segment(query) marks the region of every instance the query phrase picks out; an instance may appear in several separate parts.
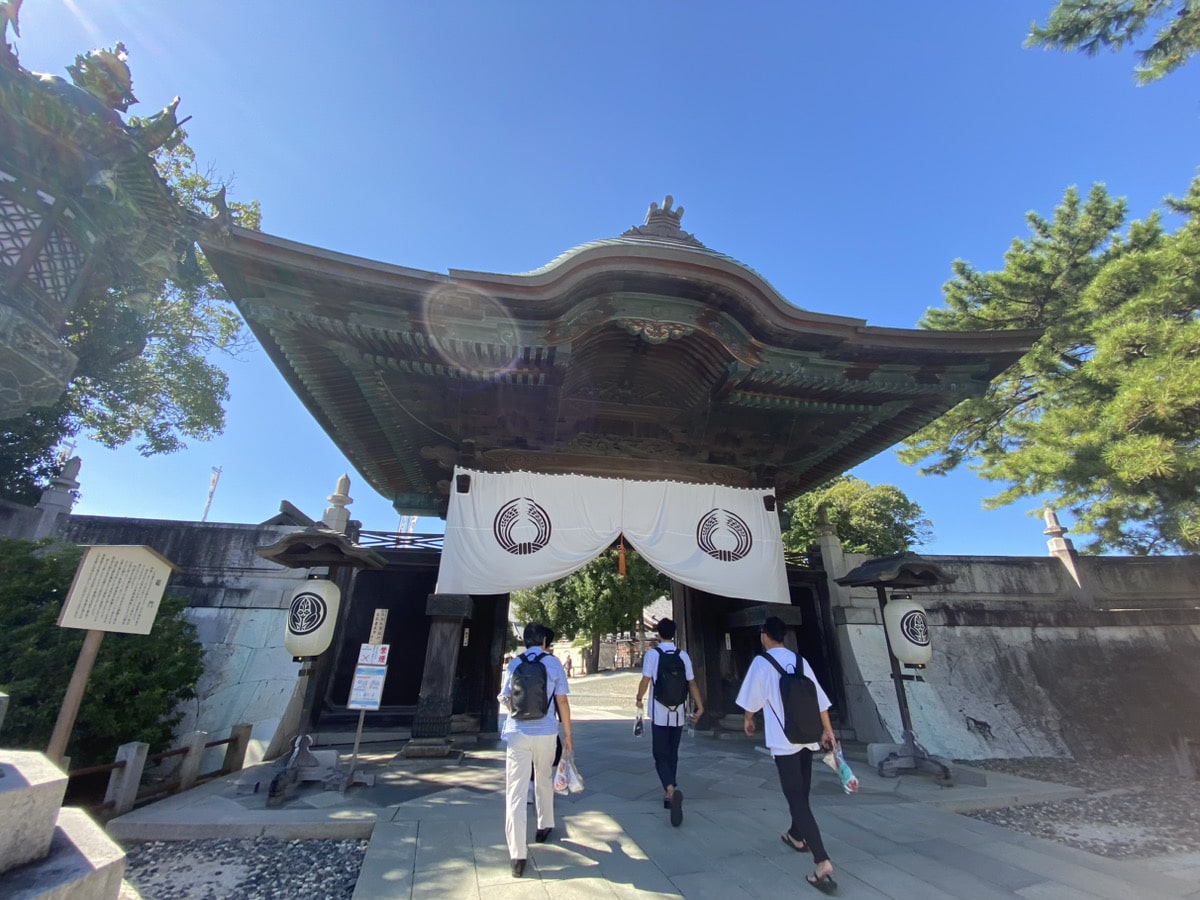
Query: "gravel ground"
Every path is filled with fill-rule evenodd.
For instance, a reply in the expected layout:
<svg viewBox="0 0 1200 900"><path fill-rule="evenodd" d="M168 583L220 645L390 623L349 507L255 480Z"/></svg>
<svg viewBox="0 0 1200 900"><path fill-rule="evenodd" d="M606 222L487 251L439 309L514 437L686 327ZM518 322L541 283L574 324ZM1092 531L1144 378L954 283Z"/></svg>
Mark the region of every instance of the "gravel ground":
<svg viewBox="0 0 1200 900"><path fill-rule="evenodd" d="M126 889L121 900L224 900L231 897L240 900L333 900L352 896L367 845L367 840L336 841L328 840L285 841L266 839L246 840L214 840L142 843L127 845Z"/></svg>
<svg viewBox="0 0 1200 900"><path fill-rule="evenodd" d="M1180 778L1170 757L1140 756L1098 760L1020 759L973 761L966 765L1087 789L1088 795L1078 799L1003 809L972 814L976 818L1108 857L1127 858L1162 856L1200 852L1200 781Z"/></svg>

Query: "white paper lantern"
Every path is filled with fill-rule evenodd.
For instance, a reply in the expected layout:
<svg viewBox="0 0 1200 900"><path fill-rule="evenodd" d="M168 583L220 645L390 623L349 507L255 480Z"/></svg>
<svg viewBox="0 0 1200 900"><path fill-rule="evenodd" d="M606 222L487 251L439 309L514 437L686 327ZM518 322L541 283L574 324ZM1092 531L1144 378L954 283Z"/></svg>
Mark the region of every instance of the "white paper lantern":
<svg viewBox="0 0 1200 900"><path fill-rule="evenodd" d="M284 647L295 657L316 657L328 649L334 634L340 602L340 589L331 581L324 579L308 580L294 592L290 603Z"/></svg>
<svg viewBox="0 0 1200 900"><path fill-rule="evenodd" d="M884 607L884 615L885 625L893 653L900 662L912 666L924 666L931 660L932 652L928 619L924 608L909 597L900 598L892 597Z"/></svg>

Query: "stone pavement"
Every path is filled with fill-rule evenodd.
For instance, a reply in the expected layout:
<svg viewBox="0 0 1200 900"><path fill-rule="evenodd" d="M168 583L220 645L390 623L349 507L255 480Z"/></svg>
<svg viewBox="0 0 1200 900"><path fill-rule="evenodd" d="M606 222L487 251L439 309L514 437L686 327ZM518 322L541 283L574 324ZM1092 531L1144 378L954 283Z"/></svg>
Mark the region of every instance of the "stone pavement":
<svg viewBox="0 0 1200 900"><path fill-rule="evenodd" d="M602 707L574 707L576 761L587 785L583 793L556 798L557 827L546 845L532 844L524 879L512 878L503 833L503 744L469 745L462 761L405 760L396 756L399 746L366 746L359 765L377 776L375 787L352 786L345 794L303 786L282 810L264 808L269 767L261 768L262 786L257 794L237 795L237 776L213 782L114 819L107 828L118 841L271 836L290 839L371 837L354 896L358 900L417 898L633 897L746 898L819 895L804 883L812 858L785 847L779 837L789 821L772 761L756 741L685 736L680 751L680 785L686 797L683 826L671 828L652 766L649 735L633 738L630 718ZM1107 859L972 819L954 812L1075 796L1079 790L991 772L961 769L958 786L943 789L922 775L884 779L850 758L862 787L857 795L844 795L832 770L815 764L813 801L843 898L1002 898L1194 898L1200 900L1200 879L1158 873L1143 863Z"/></svg>

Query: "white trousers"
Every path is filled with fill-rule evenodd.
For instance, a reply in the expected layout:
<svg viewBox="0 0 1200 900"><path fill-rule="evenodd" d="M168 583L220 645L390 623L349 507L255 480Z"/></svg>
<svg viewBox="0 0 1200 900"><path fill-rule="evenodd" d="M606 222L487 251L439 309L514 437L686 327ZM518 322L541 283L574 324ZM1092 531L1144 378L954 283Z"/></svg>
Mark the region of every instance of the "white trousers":
<svg viewBox="0 0 1200 900"><path fill-rule="evenodd" d="M528 851L527 832L527 792L531 768L534 772L535 800L538 829L554 827L553 761L556 749L556 735L531 736L515 732L507 735L506 768L506 804L505 835L511 859L526 859Z"/></svg>

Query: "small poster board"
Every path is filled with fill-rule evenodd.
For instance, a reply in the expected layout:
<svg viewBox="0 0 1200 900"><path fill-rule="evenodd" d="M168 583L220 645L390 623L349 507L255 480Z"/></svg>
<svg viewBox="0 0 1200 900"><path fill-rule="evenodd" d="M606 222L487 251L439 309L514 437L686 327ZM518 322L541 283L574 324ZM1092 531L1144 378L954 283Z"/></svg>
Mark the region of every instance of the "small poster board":
<svg viewBox="0 0 1200 900"><path fill-rule="evenodd" d="M360 653L358 659L359 665L378 666L387 666L390 644L383 644L363 643L360 648Z"/></svg>
<svg viewBox="0 0 1200 900"><path fill-rule="evenodd" d="M379 710L387 671L386 666L357 665L346 709L373 710Z"/></svg>
<svg viewBox="0 0 1200 900"><path fill-rule="evenodd" d="M126 545L97 545L86 547L56 624L61 627L136 634L150 634L169 576L176 566L149 546Z"/></svg>

